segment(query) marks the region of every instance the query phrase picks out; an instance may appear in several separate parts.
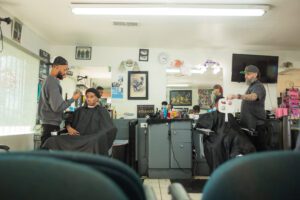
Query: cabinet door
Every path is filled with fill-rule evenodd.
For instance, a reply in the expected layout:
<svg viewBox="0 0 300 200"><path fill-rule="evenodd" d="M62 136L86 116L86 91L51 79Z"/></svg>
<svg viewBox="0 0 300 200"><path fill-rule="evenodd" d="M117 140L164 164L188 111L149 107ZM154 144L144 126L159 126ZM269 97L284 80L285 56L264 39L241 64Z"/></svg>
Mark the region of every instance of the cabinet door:
<svg viewBox="0 0 300 200"><path fill-rule="evenodd" d="M192 164L192 141L191 143L192 135L191 130L179 130L175 129L177 130L171 130L171 142L170 146L171 152L171 168L191 168Z"/></svg>
<svg viewBox="0 0 300 200"><path fill-rule="evenodd" d="M171 168L191 168L192 164L192 146L191 142L173 142L169 145L171 145Z"/></svg>
<svg viewBox="0 0 300 200"><path fill-rule="evenodd" d="M149 157L149 168L169 168L170 149L168 132L169 128L168 124L167 123L165 124L157 124L149 125L148 139Z"/></svg>

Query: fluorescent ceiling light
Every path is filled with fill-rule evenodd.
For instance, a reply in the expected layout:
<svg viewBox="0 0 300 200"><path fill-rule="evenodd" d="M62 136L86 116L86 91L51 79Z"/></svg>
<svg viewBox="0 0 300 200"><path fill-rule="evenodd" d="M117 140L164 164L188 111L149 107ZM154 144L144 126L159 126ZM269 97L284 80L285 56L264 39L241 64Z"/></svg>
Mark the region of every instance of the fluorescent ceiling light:
<svg viewBox="0 0 300 200"><path fill-rule="evenodd" d="M71 5L73 13L77 15L128 15L135 16L133 15L150 16L260 16L264 15L269 8L269 6L261 5L206 5L172 4L133 4L81 4L73 3Z"/></svg>
<svg viewBox="0 0 300 200"><path fill-rule="evenodd" d="M168 84L167 87L187 87L190 85L188 84Z"/></svg>
<svg viewBox="0 0 300 200"><path fill-rule="evenodd" d="M168 68L166 70L167 73L180 73L180 69L176 69Z"/></svg>

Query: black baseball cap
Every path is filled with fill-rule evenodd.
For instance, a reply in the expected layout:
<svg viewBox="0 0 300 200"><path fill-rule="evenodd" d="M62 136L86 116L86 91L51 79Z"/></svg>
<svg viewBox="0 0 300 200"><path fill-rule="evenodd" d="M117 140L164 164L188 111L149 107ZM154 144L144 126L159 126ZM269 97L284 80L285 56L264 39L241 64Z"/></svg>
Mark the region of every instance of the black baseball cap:
<svg viewBox="0 0 300 200"><path fill-rule="evenodd" d="M245 70L240 72L240 74L253 73L259 73L259 69L255 66L253 65L249 65L245 67Z"/></svg>
<svg viewBox="0 0 300 200"><path fill-rule="evenodd" d="M54 59L53 63L48 63L48 65L68 65L68 61L64 58L60 56L58 56Z"/></svg>

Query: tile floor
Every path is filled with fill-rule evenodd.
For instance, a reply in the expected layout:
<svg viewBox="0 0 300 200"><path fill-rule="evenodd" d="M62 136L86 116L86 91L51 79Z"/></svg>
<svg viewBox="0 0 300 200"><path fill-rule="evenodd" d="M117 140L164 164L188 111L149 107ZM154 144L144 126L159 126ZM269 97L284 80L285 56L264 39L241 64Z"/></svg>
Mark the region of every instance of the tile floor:
<svg viewBox="0 0 300 200"><path fill-rule="evenodd" d="M146 178L145 180L144 178L144 184L152 187L156 195L157 200L171 200L171 196L168 193L168 186L171 184L170 179L150 179ZM188 193L188 194L191 199L192 200L201 200L202 193ZM208 179L208 177L195 177L195 179Z"/></svg>

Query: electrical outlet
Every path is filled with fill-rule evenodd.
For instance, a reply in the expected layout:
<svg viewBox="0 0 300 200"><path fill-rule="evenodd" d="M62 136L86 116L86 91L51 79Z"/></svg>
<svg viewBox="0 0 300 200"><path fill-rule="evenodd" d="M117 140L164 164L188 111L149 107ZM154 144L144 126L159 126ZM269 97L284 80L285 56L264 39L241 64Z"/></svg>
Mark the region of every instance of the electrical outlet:
<svg viewBox="0 0 300 200"><path fill-rule="evenodd" d="M142 128L147 128L148 124L146 123L141 123L140 126Z"/></svg>

